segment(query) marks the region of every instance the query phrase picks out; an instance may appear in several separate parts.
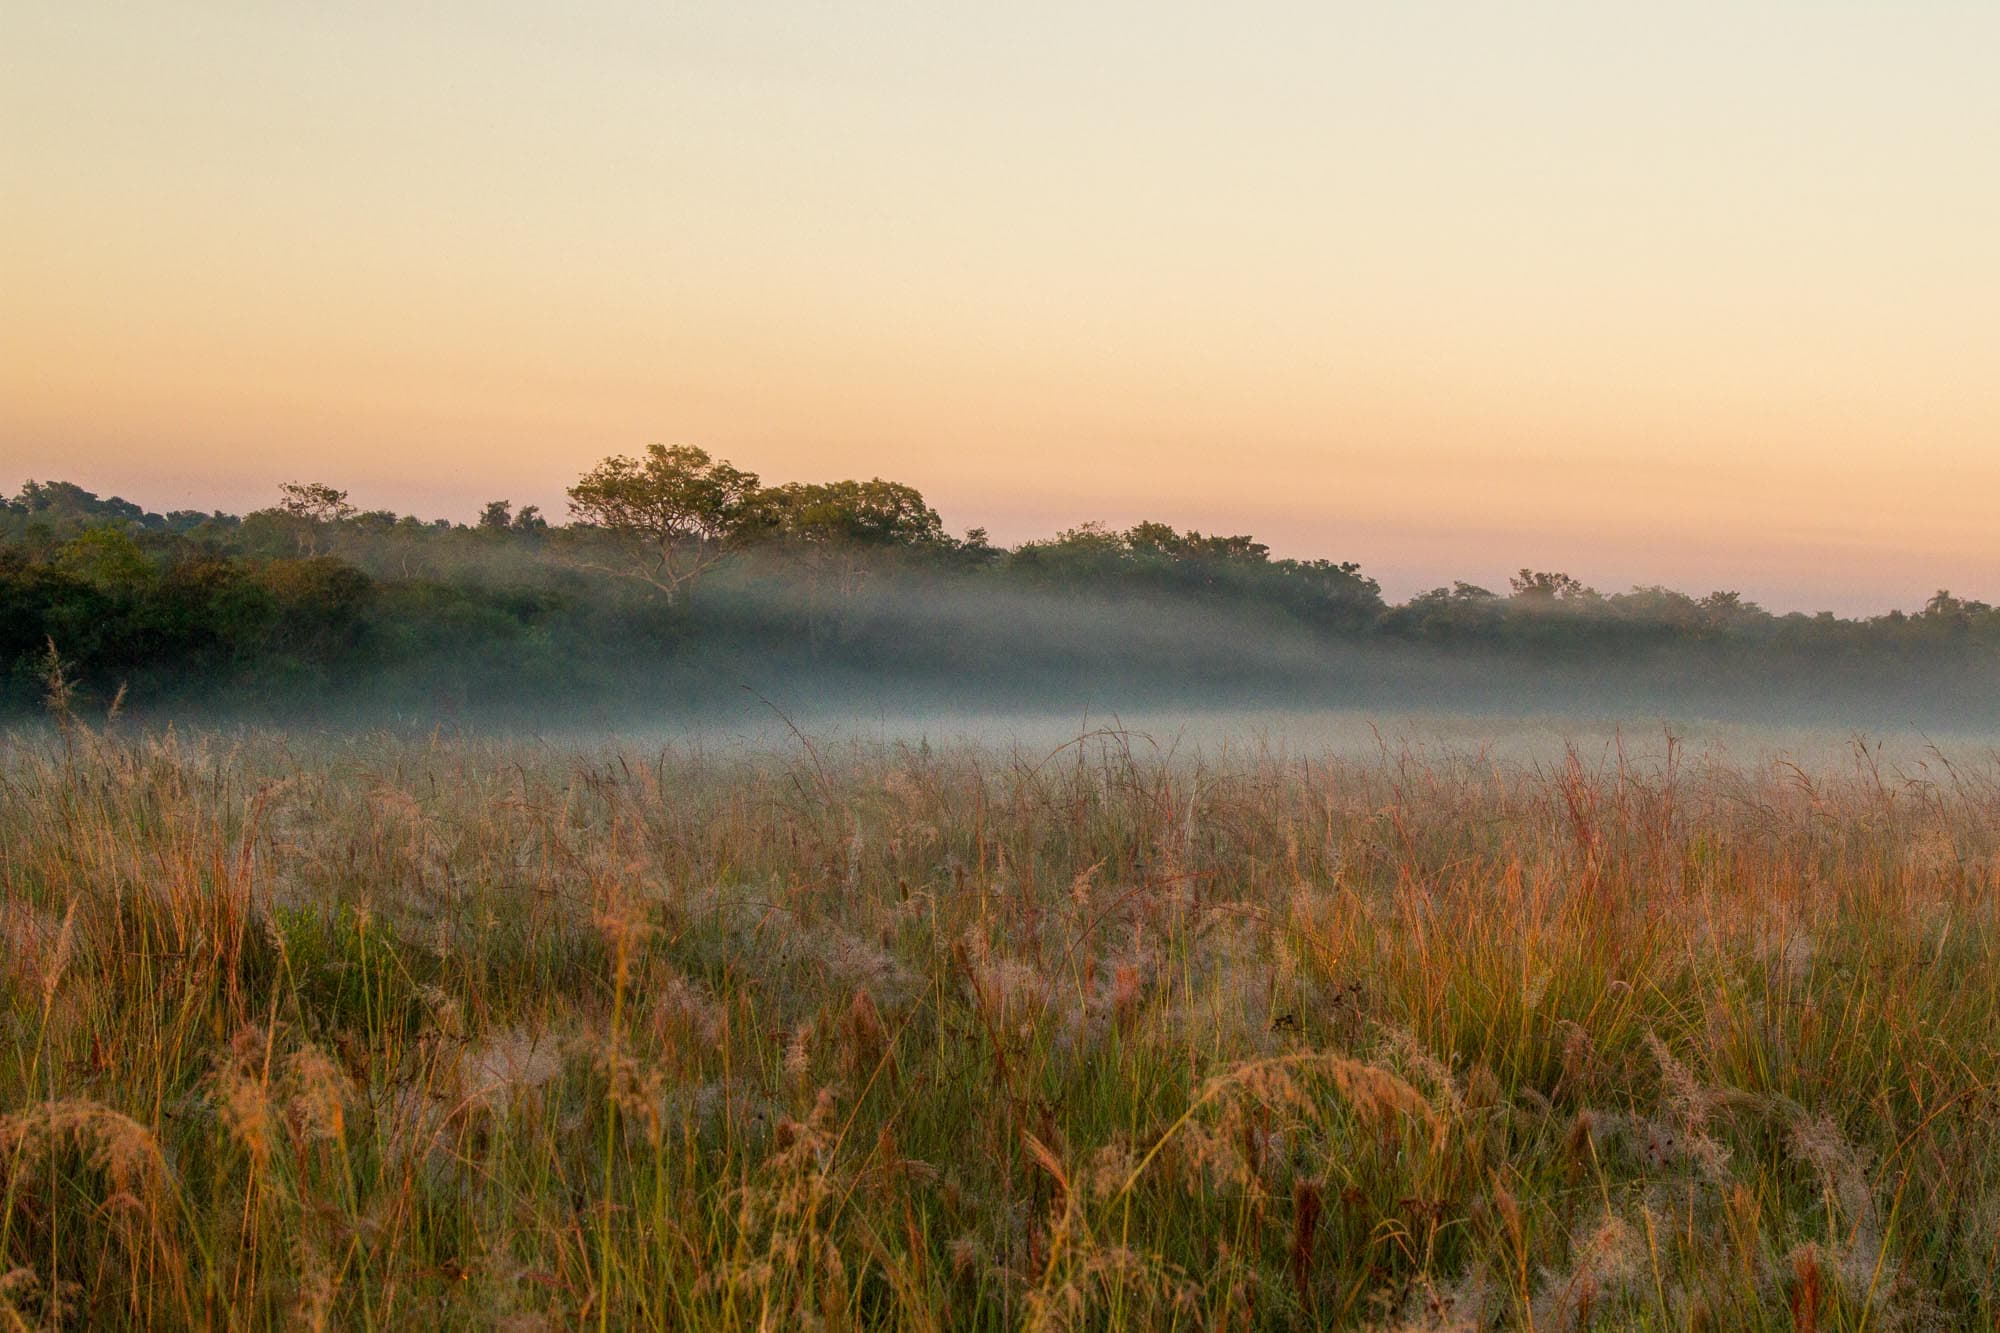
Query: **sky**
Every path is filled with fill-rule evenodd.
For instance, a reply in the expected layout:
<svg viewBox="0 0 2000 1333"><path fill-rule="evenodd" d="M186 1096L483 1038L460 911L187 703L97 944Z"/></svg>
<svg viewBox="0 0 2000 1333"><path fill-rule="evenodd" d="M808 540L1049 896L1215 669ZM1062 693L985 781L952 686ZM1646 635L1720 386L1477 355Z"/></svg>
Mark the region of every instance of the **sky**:
<svg viewBox="0 0 2000 1333"><path fill-rule="evenodd" d="M1474 3L756 3L203 3L0 0L0 489L58 477L160 508L260 507L286 479L328 480L363 505L468 519L498 496L561 513L563 488L602 456L690 442L776 481L883 476L917 485L956 531L979 524L1010 544L1094 518L1256 534L1281 554L1357 560L1395 597L1458 577L1499 587L1518 566L1566 570L1609 592L1639 583L1742 590L1776 609L1916 607L1936 587L2000 601L2000 78L2000 6L1989 0Z"/></svg>

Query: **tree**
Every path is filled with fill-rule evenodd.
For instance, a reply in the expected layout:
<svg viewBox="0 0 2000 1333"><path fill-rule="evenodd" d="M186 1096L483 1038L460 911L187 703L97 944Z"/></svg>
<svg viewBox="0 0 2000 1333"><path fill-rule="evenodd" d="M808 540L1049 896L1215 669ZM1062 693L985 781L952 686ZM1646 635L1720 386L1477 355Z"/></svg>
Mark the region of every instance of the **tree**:
<svg viewBox="0 0 2000 1333"><path fill-rule="evenodd" d="M1544 604L1559 601L1576 601L1592 598L1597 594L1567 573L1530 570L1524 567L1509 580L1512 597L1526 603Z"/></svg>
<svg viewBox="0 0 2000 1333"><path fill-rule="evenodd" d="M1706 624L1715 629L1728 629L1749 621L1766 617L1768 613L1756 602L1744 599L1739 592L1732 590L1714 590L1699 600L1699 605Z"/></svg>
<svg viewBox="0 0 2000 1333"><path fill-rule="evenodd" d="M157 572L131 535L123 529L106 526L88 530L64 544L57 553L55 565L65 573L104 589L136 587L153 578Z"/></svg>
<svg viewBox="0 0 2000 1333"><path fill-rule="evenodd" d="M318 555L320 538L327 529L353 518L358 510L348 502L348 492L323 483L288 482L280 485L281 499L276 509L291 521L301 553L309 558Z"/></svg>
<svg viewBox="0 0 2000 1333"><path fill-rule="evenodd" d="M1134 554L1181 560L1204 560L1261 563L1268 561L1269 547L1247 535L1205 535L1195 530L1180 533L1168 523L1145 520L1123 533L1125 546Z"/></svg>
<svg viewBox="0 0 2000 1333"><path fill-rule="evenodd" d="M603 461L567 490L571 514L597 531L582 535L582 548L599 547L612 553L604 560L577 558L578 565L642 581L657 590L670 604L680 599L702 575L733 552L746 538L769 527L769 506L756 474L741 470L695 446L652 444L641 459L616 455Z"/></svg>
<svg viewBox="0 0 2000 1333"><path fill-rule="evenodd" d="M989 530L984 527L973 527L968 529L964 538L955 540L947 536L942 543L952 562L962 567L977 569L995 565L1006 553L991 543Z"/></svg>
<svg viewBox="0 0 2000 1333"><path fill-rule="evenodd" d="M357 510L348 500L348 492L323 483L288 482L280 485L281 499L278 507L281 511L298 518L320 523L336 523L352 517Z"/></svg>
<svg viewBox="0 0 2000 1333"><path fill-rule="evenodd" d="M476 526L482 530L495 531L504 531L511 527L513 519L511 502L504 499L490 501L484 506Z"/></svg>
<svg viewBox="0 0 2000 1333"><path fill-rule="evenodd" d="M1125 546L1123 536L1113 531L1101 520L1087 520L1073 527L1059 531L1053 538L1025 544L1039 549L1058 548L1116 555L1123 553Z"/></svg>
<svg viewBox="0 0 2000 1333"><path fill-rule="evenodd" d="M1078 588L1121 574L1128 567L1130 555L1123 534L1112 530L1103 521L1091 520L1061 531L1050 538L1023 543L1006 558L1006 569L1012 574L1040 584Z"/></svg>
<svg viewBox="0 0 2000 1333"><path fill-rule="evenodd" d="M831 576L841 596L852 596L860 587L871 553L891 549L940 549L945 541L942 520L914 487L877 478L866 482L791 483L763 492L770 521L807 568L810 593L815 597L822 581Z"/></svg>
<svg viewBox="0 0 2000 1333"><path fill-rule="evenodd" d="M139 505L115 496L105 499L73 483L58 481L40 483L30 480L25 482L10 507L27 514L44 514L82 520L100 519L123 520L147 526L158 526L163 521L156 515L149 515Z"/></svg>
<svg viewBox="0 0 2000 1333"><path fill-rule="evenodd" d="M1915 618L1936 622L1944 622L1959 626L1968 625L1974 617L1987 614L1992 608L1984 602L1958 598L1948 591L1941 589L1932 596Z"/></svg>
<svg viewBox="0 0 2000 1333"><path fill-rule="evenodd" d="M1123 533L1125 547L1135 554L1174 558L1186 553L1186 545L1180 533L1168 523L1155 521L1142 521Z"/></svg>
<svg viewBox="0 0 2000 1333"><path fill-rule="evenodd" d="M781 530L787 537L810 542L837 542L868 546L922 546L938 543L943 537L942 520L914 487L877 478L867 482L791 483L768 491Z"/></svg>

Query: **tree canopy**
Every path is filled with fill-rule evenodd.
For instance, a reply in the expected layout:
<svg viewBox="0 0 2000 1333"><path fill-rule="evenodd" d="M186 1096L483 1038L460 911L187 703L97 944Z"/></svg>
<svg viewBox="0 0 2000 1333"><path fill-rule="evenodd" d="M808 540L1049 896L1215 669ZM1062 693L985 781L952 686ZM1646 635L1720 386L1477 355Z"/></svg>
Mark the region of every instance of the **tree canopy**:
<svg viewBox="0 0 2000 1333"><path fill-rule="evenodd" d="M916 487L882 478L763 484L758 475L692 446L652 446L637 456L606 458L569 488L571 523L551 525L534 506L495 499L464 524L357 507L345 490L322 481L283 483L273 505L243 517L186 509L163 515L64 481L31 481L0 503L0 699L18 705L39 697L51 638L80 688L107 696L129 682L135 704L201 691L277 696L370 678L462 690L476 677L573 682L624 663L740 652L763 662L799 651L816 669L982 671L1029 658L1146 671L1160 654L1218 652L1204 679L1236 679L1226 651L1251 654L1266 636L1311 646L1300 660L1359 647L1602 671L1610 679L1671 661L1674 679L1783 676L1925 679L1999 699L1982 681L2000 673L2000 609L1941 589L1914 611L1861 619L1769 612L1731 589L1698 596L1655 585L1602 594L1565 572L1522 568L1502 594L1463 580L1392 603L1353 561L1282 558L1250 535L1207 533L1151 519L1123 527L1089 522L1008 549L976 527L957 539ZM1232 625L1221 637L1174 633L1128 650L1132 626L1189 624ZM1110 616L1126 628L1095 638L1079 628Z"/></svg>
<svg viewBox="0 0 2000 1333"><path fill-rule="evenodd" d="M570 509L578 521L600 531L607 553L598 559L586 555L579 563L645 582L671 601L677 600L701 575L727 556L739 538L768 524L768 511L757 475L715 459L697 446L652 444L641 458L618 456L607 458L568 489Z"/></svg>

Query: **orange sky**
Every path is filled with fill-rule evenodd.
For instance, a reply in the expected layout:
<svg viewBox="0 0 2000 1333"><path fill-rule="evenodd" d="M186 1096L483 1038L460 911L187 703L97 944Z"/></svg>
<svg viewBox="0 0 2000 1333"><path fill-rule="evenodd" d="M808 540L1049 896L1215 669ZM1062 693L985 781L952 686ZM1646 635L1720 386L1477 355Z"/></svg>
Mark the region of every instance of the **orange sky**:
<svg viewBox="0 0 2000 1333"><path fill-rule="evenodd" d="M2000 479L2000 7L1989 3L1366 5L1039 4L879 4L14 5L0 14L0 484L60 476L160 507L268 504L280 479L324 478L365 504L466 517L495 495L560 509L561 488L599 456L656 441L698 443L774 479L885 475L918 484L956 528L983 523L1009 542L1092 517L1253 532L1284 553L1358 559L1396 595L1457 576L1497 585L1519 564L1567 569L1608 590L1639 581L1740 588L1781 608L1914 606L1938 585L2000 601L1991 507Z"/></svg>

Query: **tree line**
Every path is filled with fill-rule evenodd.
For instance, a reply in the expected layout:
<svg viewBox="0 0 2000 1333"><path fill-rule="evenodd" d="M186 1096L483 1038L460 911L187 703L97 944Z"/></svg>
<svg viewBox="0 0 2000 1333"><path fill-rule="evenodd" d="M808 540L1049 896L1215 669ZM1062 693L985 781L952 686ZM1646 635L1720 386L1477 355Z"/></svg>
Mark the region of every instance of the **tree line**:
<svg viewBox="0 0 2000 1333"><path fill-rule="evenodd" d="M1137 622L1222 624L1241 648L1271 636L1299 646L1413 648L1454 657L1611 668L1664 654L1698 669L1875 671L1991 669L2000 639L2000 611L1940 590L1920 611L1859 619L1769 612L1729 590L1697 596L1658 586L1602 594L1563 572L1522 569L1502 591L1459 582L1392 604L1353 561L1280 559L1249 535L1202 534L1149 520L1121 530L1093 522L1007 549L976 528L954 537L916 488L884 479L774 484L696 447L653 445L637 456L608 457L569 486L567 522L497 498L469 525L359 508L344 490L323 482L285 482L272 506L242 515L181 509L163 514L65 482L29 482L0 505L0 707L36 707L55 678L86 696L162 706L197 700L278 705L307 696L474 702L484 691L582 696L675 668L682 678L781 660L819 674L998 673L996 658L1085 669L1171 670L1118 653L1119 630L1093 646L1086 627ZM965 615L934 633L912 607L1009 608ZM1203 671L1228 677L1227 655L1206 644Z"/></svg>

